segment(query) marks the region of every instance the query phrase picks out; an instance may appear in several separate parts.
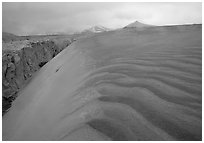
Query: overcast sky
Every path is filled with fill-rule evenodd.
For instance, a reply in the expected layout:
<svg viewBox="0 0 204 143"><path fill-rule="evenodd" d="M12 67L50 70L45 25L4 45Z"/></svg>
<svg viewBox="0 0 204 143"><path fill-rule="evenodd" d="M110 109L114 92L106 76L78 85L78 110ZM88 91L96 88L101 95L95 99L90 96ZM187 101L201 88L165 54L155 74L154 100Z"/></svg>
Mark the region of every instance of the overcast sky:
<svg viewBox="0 0 204 143"><path fill-rule="evenodd" d="M101 25L110 28L118 28L126 26L128 24L137 20L147 24L157 25L176 24L198 23L202 23L202 3L7 3L3 2L2 19L2 27L4 32L8 32L19 35L42 34L48 34L61 32L64 33L70 33L80 31L95 25Z"/></svg>

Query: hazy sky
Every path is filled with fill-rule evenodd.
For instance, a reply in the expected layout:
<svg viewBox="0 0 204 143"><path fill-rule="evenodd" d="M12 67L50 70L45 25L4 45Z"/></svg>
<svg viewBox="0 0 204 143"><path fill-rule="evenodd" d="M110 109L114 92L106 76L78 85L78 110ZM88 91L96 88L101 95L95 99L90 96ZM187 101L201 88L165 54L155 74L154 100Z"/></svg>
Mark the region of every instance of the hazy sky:
<svg viewBox="0 0 204 143"><path fill-rule="evenodd" d="M66 33L80 31L95 25L102 25L109 28L118 28L123 27L132 22L136 20L140 21L144 23L155 25L177 24L196 23L202 23L202 3L89 3L24 3L7 3L3 2L2 19L2 25L3 31L13 33L18 35L41 34L48 34L61 32Z"/></svg>

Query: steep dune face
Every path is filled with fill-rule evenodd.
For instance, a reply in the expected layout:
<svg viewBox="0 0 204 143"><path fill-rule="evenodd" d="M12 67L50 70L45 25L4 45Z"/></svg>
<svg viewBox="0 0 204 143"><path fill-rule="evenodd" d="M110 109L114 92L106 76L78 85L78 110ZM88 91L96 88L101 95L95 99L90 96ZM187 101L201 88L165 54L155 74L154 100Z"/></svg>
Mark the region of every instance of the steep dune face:
<svg viewBox="0 0 204 143"><path fill-rule="evenodd" d="M187 26L157 27L141 31L125 29L123 30L97 34L96 36L87 38L74 42L71 46L60 53L40 70L36 76L20 94L10 110L3 118L3 140L201 140L202 134L202 95L201 91L202 59L201 45L202 41L202 29L201 25L191 25Z"/></svg>

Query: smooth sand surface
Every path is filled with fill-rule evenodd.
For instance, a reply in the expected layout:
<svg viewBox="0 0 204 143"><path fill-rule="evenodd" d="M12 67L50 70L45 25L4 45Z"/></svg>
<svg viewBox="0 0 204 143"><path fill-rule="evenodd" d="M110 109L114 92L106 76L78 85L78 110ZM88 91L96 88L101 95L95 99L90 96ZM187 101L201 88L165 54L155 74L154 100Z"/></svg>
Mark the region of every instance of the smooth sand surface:
<svg viewBox="0 0 204 143"><path fill-rule="evenodd" d="M20 96L15 100L11 109L3 118L3 140L202 140L202 49L202 29L201 25L190 25L188 26L153 27L141 30L131 29L126 29L97 34L94 36L78 40L60 53L40 70L33 79L20 94Z"/></svg>

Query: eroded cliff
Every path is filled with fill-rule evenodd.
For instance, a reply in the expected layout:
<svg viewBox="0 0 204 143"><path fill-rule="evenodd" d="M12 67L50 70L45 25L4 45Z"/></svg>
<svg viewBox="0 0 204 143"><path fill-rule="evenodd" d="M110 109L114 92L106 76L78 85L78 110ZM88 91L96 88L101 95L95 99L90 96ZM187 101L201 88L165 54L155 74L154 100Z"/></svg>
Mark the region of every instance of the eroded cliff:
<svg viewBox="0 0 204 143"><path fill-rule="evenodd" d="M20 41L17 42L3 43L2 62L2 114L4 115L8 110L11 106L13 100L17 97L18 93L26 84L35 72L37 71L43 66L60 52L71 43L71 40L67 39L61 39L59 40L52 40L34 41L30 42L28 41L22 45L23 44L16 44L20 42Z"/></svg>

